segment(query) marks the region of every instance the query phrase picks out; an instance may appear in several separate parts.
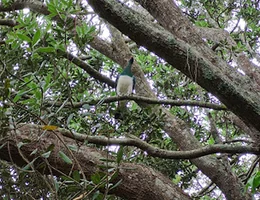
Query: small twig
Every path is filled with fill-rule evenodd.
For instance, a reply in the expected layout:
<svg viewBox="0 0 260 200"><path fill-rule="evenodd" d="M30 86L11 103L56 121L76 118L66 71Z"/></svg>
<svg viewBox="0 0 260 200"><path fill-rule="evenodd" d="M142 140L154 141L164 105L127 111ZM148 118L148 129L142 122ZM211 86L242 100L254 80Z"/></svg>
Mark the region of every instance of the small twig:
<svg viewBox="0 0 260 200"><path fill-rule="evenodd" d="M211 191L213 191L209 188L211 188L211 185L212 187L214 183L212 182L209 184L200 191L196 196L197 198L200 197L204 196ZM213 188L215 188L214 186Z"/></svg>
<svg viewBox="0 0 260 200"><path fill-rule="evenodd" d="M255 168L260 160L260 159L259 155L253 162L250 168L247 173L245 178L242 180L245 184L251 176Z"/></svg>
<svg viewBox="0 0 260 200"><path fill-rule="evenodd" d="M222 143L222 139L221 139L218 131L214 120L211 114L212 113L208 113L208 116L210 124L210 132L212 136L215 141L216 144L220 144Z"/></svg>

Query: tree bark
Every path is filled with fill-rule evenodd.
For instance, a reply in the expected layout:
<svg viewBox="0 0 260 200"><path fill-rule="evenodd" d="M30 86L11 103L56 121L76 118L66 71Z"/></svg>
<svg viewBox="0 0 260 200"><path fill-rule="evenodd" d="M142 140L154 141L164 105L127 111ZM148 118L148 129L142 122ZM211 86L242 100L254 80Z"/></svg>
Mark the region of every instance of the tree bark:
<svg viewBox="0 0 260 200"><path fill-rule="evenodd" d="M198 49L184 42L159 25L152 23L139 14L130 9L126 6L114 0L105 1L101 0L96 1L92 0L88 0L88 1L95 11L103 18L120 30L120 31L128 36L139 45L146 47L149 50L155 53L174 67L178 69L208 91L217 97L233 112L249 125L253 126L260 131L260 108L259 95L253 91L250 91L249 85L252 82L245 76L241 75L230 67L222 60L212 53L204 53L212 50L205 46L198 46ZM260 134L250 136L257 141L260 142Z"/></svg>
<svg viewBox="0 0 260 200"><path fill-rule="evenodd" d="M87 0L93 9L103 18L116 27L123 33L127 35L138 44L154 52L159 56L191 78L223 101L230 109L234 109L238 115L249 111L236 110L238 105L244 105L245 101L250 102L243 92L239 93L240 91L236 85L229 80L218 67L219 60L216 56L210 57L210 61L204 57L193 47L174 37L171 33L160 26L152 23L139 14L128 8L124 5L114 0ZM220 188L228 199L250 199L249 194L243 194L243 183L233 174L231 170L213 156L202 157L191 161ZM190 150L200 147L198 140L191 134L188 126L182 121L172 116L168 111L163 109L163 113L167 115L164 117L165 125L164 129L182 150ZM141 83L141 86L137 81L137 91L138 95L147 96L152 95L148 85ZM248 104L254 116L260 119L260 116L256 108L260 105ZM246 122L257 126L255 118ZM252 97L257 102L255 93ZM229 69L226 63L224 69ZM142 75L138 80L143 80ZM155 106L155 110L160 108Z"/></svg>
<svg viewBox="0 0 260 200"><path fill-rule="evenodd" d="M230 109L244 120L246 123L259 129L259 97L251 91L246 91L246 88L234 77L227 75L230 71L229 66L214 55L207 52L210 51L196 35L185 21L185 31L191 30L191 35L189 35L187 40L181 37L182 34L178 33L178 29L174 29L176 34L176 39L173 35L174 33L161 22L162 27L144 19L143 17L116 1L110 0L89 0L95 10L108 21L139 44L154 52L195 81L210 92L218 97ZM223 192L228 199L248 199L242 193L242 185L235 175L213 156L208 156L203 158L192 160L200 169L214 181ZM183 151L200 147L200 145L196 138L191 134L189 128L182 121L175 118L168 112L164 110L165 115L165 129L171 137L179 146ZM117 62L122 65L128 59L124 55L129 55L130 51L119 54L115 53L108 44L96 38L91 43L92 46ZM135 71L138 79L139 86L137 85L138 94L143 96L154 97L154 96L141 70ZM44 14L49 14L45 7L39 4L39 6L33 7L34 11ZM24 1L17 1L21 4L16 4L17 7L11 7L14 9L18 9L26 7L31 7L32 4L24 3ZM251 137L259 142L259 133L256 131ZM246 78L238 75L238 80L246 79L241 83L251 83ZM181 12L177 11L175 17L179 17ZM195 50L193 44L197 46ZM165 3L170 1L161 1ZM108 49L112 50L107 53ZM138 66L133 69L137 70ZM151 5L155 1L151 1ZM193 46L184 43L186 42ZM159 22L159 15L157 17Z"/></svg>
<svg viewBox="0 0 260 200"><path fill-rule="evenodd" d="M13 163L19 166L23 166L37 157L39 158L33 163L34 169L37 169L37 164L44 162L44 158L39 155L43 154L51 144L55 145L48 159L49 165L54 167L51 174L58 175L62 172L68 175L70 174L71 170L82 170L86 177L89 177L98 171L102 171L106 173L106 171L98 166L106 166L106 161L107 157L106 153L83 145L81 146L73 139L65 137L58 131L44 131L40 126L31 124L19 124L14 130L3 133L0 135L6 135L5 139L0 140L0 145L4 145L1 149L0 154L0 158ZM183 200L192 199L166 177L160 173L146 166L130 163L121 163L118 169L119 171L117 178L112 182L116 183L120 180L123 180L116 188L110 191L117 196L127 199L140 200L159 200L157 199L168 200L176 199ZM73 160L74 158L78 161L71 165L64 162L58 155L58 151L62 151ZM64 147L63 142L67 145L73 145L78 146L78 151L73 153L73 158L69 151ZM24 144L18 149L17 144L25 141L31 141L25 144ZM50 172L46 166L46 170L40 172L46 174L50 174ZM38 149L37 154L31 154L36 149ZM110 156L109 159L117 159ZM114 165L110 161L109 166ZM79 163L79 166L75 163Z"/></svg>

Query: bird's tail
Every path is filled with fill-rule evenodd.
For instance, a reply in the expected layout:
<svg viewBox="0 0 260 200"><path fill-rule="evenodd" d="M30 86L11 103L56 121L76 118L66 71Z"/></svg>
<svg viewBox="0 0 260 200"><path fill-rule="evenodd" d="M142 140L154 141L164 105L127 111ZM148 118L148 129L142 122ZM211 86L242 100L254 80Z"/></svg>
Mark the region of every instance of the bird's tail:
<svg viewBox="0 0 260 200"><path fill-rule="evenodd" d="M118 105L115 113L115 119L121 119L121 120L123 119L125 114L127 110L127 101L125 100L123 101L118 101Z"/></svg>

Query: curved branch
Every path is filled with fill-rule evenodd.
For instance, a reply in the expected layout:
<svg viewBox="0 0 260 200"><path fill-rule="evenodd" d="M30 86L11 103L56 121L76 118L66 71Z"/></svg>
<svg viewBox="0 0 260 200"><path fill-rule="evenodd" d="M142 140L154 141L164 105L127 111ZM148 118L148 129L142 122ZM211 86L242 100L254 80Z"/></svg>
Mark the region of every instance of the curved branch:
<svg viewBox="0 0 260 200"><path fill-rule="evenodd" d="M106 76L102 74L96 70L87 63L75 56L70 53L66 52L66 53L64 52L58 51L62 53L63 57L69 60L79 67L86 71L89 75L98 80L107 84L112 87L115 87L115 82Z"/></svg>
<svg viewBox="0 0 260 200"><path fill-rule="evenodd" d="M259 95L248 90L247 84L241 84L241 81L244 82L248 81L248 77L238 75L236 71L232 70L224 61L220 59L214 54L210 54L207 58L196 49L175 37L169 32L160 26L144 19L139 13L135 12L119 2L115 0L111 0L107 1L103 0L88 0L89 3L99 16L105 18L110 23L120 30L122 33L127 35L138 44L145 47L167 61L170 64L178 69L183 73L197 82L197 83L217 97L231 110L249 124L250 124L260 131L260 110ZM255 137L257 141L260 137Z"/></svg>
<svg viewBox="0 0 260 200"><path fill-rule="evenodd" d="M62 104L65 107L82 108L81 107L86 104L91 105L95 105L105 103L109 103L118 101L129 100L133 100L137 102L143 102L149 104L159 104L163 105L180 106L194 106L199 107L208 108L216 110L226 110L228 109L224 106L205 102L196 101L182 100L162 100L151 98L133 95L129 96L113 96L101 99L91 100L83 102L76 102L71 105L71 103L57 102L49 101L44 103L44 105L49 106L55 106L60 107Z"/></svg>
<svg viewBox="0 0 260 200"><path fill-rule="evenodd" d="M219 144L211 145L204 147L192 150L184 151L172 151L160 149L153 146L147 143L132 135L129 135L130 138L109 138L102 136L90 136L77 133L73 133L65 129L58 129L63 135L77 140L82 142L87 141L91 143L102 145L117 145L134 146L139 148L146 152L151 156L156 157L171 159L192 159L212 154L219 153L229 153L233 154L240 153L249 153L253 154L260 155L260 150L258 147L248 146L241 146L227 145Z"/></svg>
<svg viewBox="0 0 260 200"><path fill-rule="evenodd" d="M58 176L66 174L70 176L72 170L79 170L79 166L66 163L58 155L60 150L69 155L66 147L60 144L60 137L66 145L73 145L78 149L72 152L75 158L70 157L75 163L75 159L79 162L83 172L88 179L92 175L98 172L104 172L107 159L111 160L115 160L117 159L109 155L107 158L107 153L82 145L81 146L72 139L67 137L63 137L60 131L45 131L36 125L28 124L18 124L15 130L7 132L0 132L1 134L6 136L5 139L0 140L1 149L0 154L0 159L12 162L21 167L27 164L23 158L25 158L32 162L35 167L34 168L45 174L50 174ZM111 175L113 172L118 174L110 183L116 184L121 181L119 185L109 192L125 199L154 200L169 200L173 199L180 200L190 200L191 198L186 194L182 190L172 183L172 181L160 173L146 166L130 163L122 162L119 166L115 163L111 162L109 163L110 169ZM47 158L42 159L42 153L49 151L48 164L50 168L43 169L42 167L37 168L38 164L43 162ZM17 143L23 143L23 145L18 148ZM55 147L51 150L47 149L51 145ZM39 162L33 162L37 157Z"/></svg>

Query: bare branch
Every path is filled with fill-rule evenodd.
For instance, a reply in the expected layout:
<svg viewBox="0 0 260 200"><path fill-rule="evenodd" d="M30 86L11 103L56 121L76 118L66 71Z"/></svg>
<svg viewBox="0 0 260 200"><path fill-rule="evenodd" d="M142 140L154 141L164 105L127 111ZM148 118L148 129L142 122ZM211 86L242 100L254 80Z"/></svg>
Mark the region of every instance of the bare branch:
<svg viewBox="0 0 260 200"><path fill-rule="evenodd" d="M211 145L204 147L192 150L186 151L173 151L165 150L154 147L151 145L132 135L128 135L129 138L109 138L102 136L91 136L78 133L72 133L71 131L64 129L56 129L63 135L82 142L87 141L91 143L102 145L117 145L134 146L139 148L148 153L150 156L171 159L192 159L204 156L211 154L220 153L229 153L233 154L240 153L249 153L253 154L260 155L260 149L256 147L250 146L243 146L225 145L221 144ZM36 126L39 128L36 124L31 126Z"/></svg>
<svg viewBox="0 0 260 200"><path fill-rule="evenodd" d="M83 102L76 102L71 105L71 103L57 102L49 101L44 103L44 105L49 106L55 106L59 107L64 104L66 108L67 107L80 108L84 105L86 104L91 105L95 105L103 103L109 103L118 101L129 100L133 100L137 102L143 102L149 104L158 104L176 106L195 106L199 107L208 108L216 110L226 110L228 109L224 106L205 102L196 101L182 100L162 100L151 98L133 95L129 96L113 96L105 98L93 100L91 100Z"/></svg>
<svg viewBox="0 0 260 200"><path fill-rule="evenodd" d="M59 51L60 52L63 54L63 57L69 60L79 67L83 69L91 76L98 80L107 84L112 87L115 87L115 82L106 76L100 73L89 65L89 64L83 61L77 57L73 55L72 54L67 52L67 53Z"/></svg>
<svg viewBox="0 0 260 200"><path fill-rule="evenodd" d="M211 113L208 113L208 116L210 124L210 132L212 135L213 139L214 139L216 144L221 144L222 142L222 140L216 127L216 125L212 117Z"/></svg>
<svg viewBox="0 0 260 200"><path fill-rule="evenodd" d="M256 157L247 173L245 179L244 177L243 181L245 184L251 176L254 171L254 170L259 162L260 162L260 157L258 157L260 156Z"/></svg>
<svg viewBox="0 0 260 200"><path fill-rule="evenodd" d="M17 23L15 20L7 19L0 19L0 25L8 26L13 27L18 24Z"/></svg>

